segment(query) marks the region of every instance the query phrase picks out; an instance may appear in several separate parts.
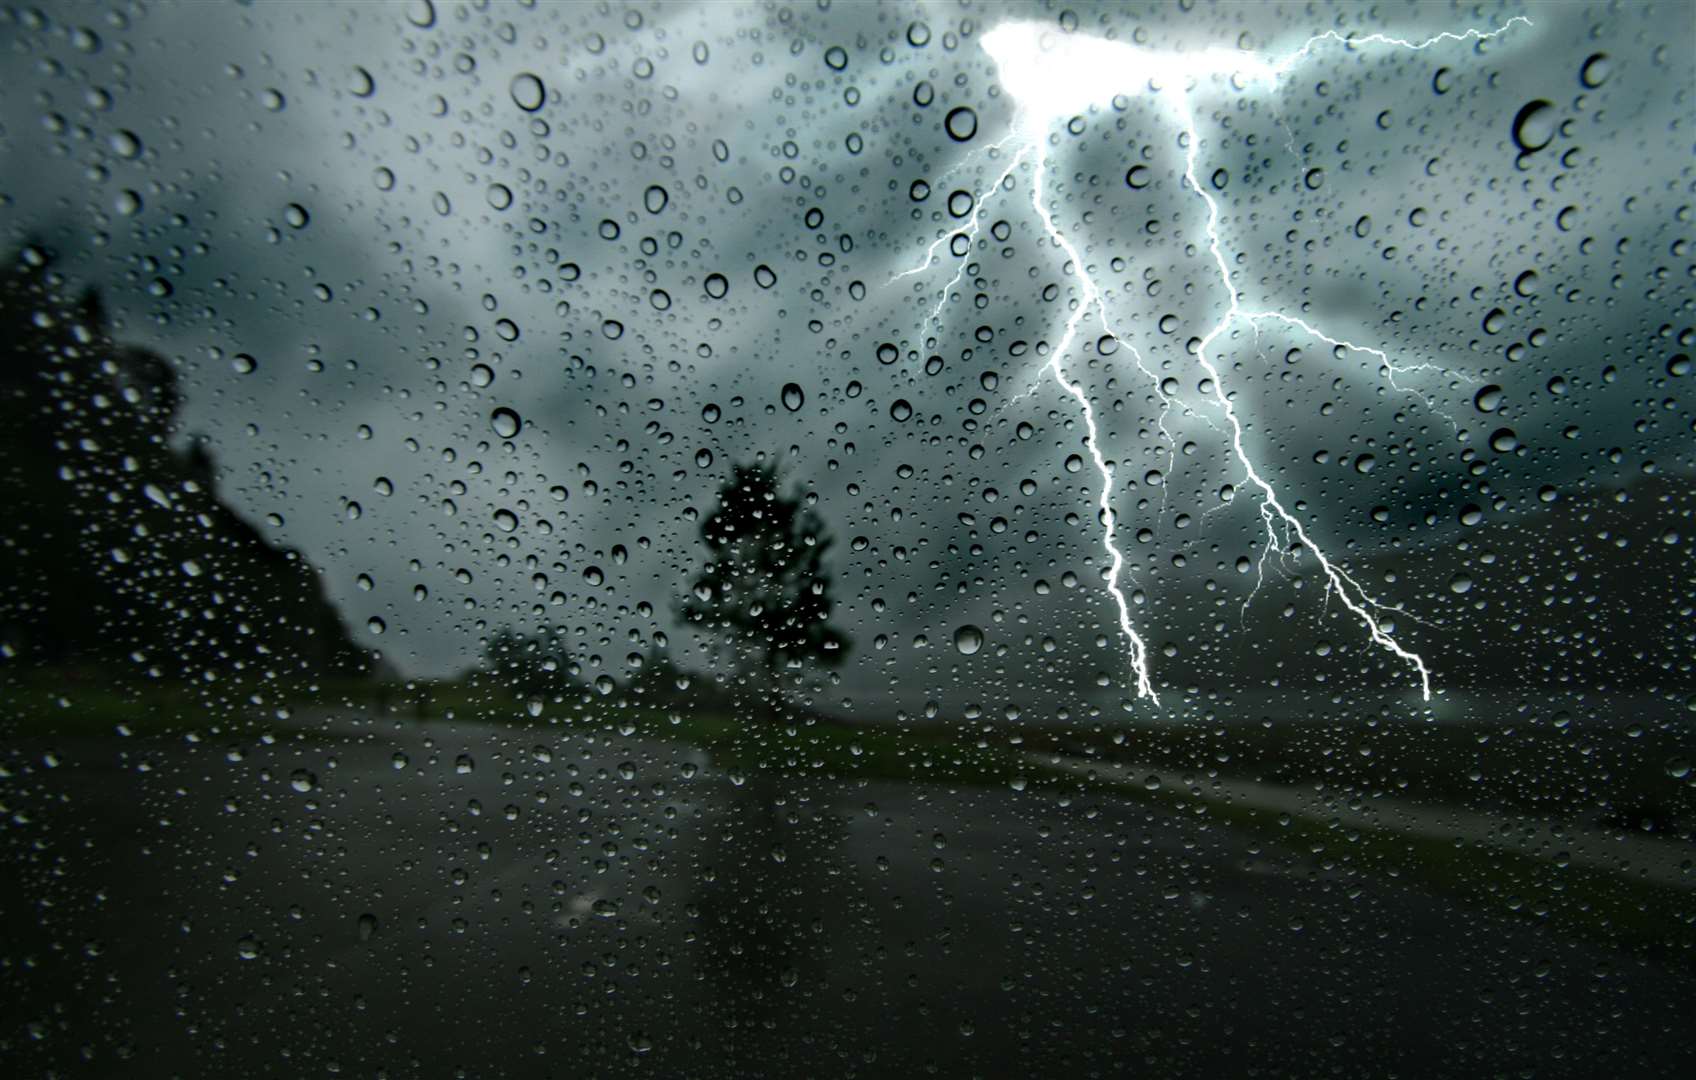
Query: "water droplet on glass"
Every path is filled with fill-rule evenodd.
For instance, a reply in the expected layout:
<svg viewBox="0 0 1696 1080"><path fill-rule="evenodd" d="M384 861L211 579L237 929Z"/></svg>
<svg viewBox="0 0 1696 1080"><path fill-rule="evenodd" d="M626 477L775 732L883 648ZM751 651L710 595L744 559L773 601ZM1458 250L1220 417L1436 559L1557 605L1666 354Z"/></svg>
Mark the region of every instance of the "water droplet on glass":
<svg viewBox="0 0 1696 1080"><path fill-rule="evenodd" d="M436 14L432 0L409 0L406 11L407 18L415 27L428 29L433 26L436 20Z"/></svg>
<svg viewBox="0 0 1696 1080"><path fill-rule="evenodd" d="M1588 57L1581 66L1580 75L1581 84L1588 89L1596 89L1604 84L1611 73L1611 59L1604 53L1596 53Z"/></svg>
<svg viewBox="0 0 1696 1080"><path fill-rule="evenodd" d="M1511 131L1513 140L1522 154L1532 154L1548 145L1553 138L1557 119L1552 103L1543 99L1536 99L1523 106L1513 118Z"/></svg>
<svg viewBox="0 0 1696 1080"><path fill-rule="evenodd" d="M526 72L513 77L509 88L512 99L519 108L527 112L533 112L540 109L545 99L546 90L542 80L534 74Z"/></svg>
<svg viewBox="0 0 1696 1080"><path fill-rule="evenodd" d="M970 141L977 133L978 121L975 111L967 106L958 106L950 111L945 117L945 128L949 136L957 142Z"/></svg>
<svg viewBox="0 0 1696 1080"><path fill-rule="evenodd" d="M804 392L798 384L791 382L784 385L781 392L782 405L790 412L796 412L802 408L805 400Z"/></svg>
<svg viewBox="0 0 1696 1080"><path fill-rule="evenodd" d="M514 438L522 428L522 421L518 414L510 408L501 407L496 409L491 413L490 420L491 427L497 435L503 438Z"/></svg>
<svg viewBox="0 0 1696 1080"><path fill-rule="evenodd" d="M972 655L978 652L983 645L984 639L982 629L972 624L962 624L956 631L954 635L954 644L958 652L962 655Z"/></svg>

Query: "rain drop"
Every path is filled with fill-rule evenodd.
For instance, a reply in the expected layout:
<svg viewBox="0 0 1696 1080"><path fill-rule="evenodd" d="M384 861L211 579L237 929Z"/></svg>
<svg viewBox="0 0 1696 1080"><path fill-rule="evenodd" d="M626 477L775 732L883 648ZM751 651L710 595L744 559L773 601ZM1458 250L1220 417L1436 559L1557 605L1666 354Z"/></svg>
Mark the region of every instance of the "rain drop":
<svg viewBox="0 0 1696 1080"><path fill-rule="evenodd" d="M963 624L956 631L954 635L954 644L958 652L962 655L972 655L978 652L983 645L984 639L982 629L972 624Z"/></svg>
<svg viewBox="0 0 1696 1080"><path fill-rule="evenodd" d="M960 106L950 110L945 119L945 128L949 136L957 142L965 142L971 140L977 132L978 120L974 110L966 106Z"/></svg>
<svg viewBox="0 0 1696 1080"><path fill-rule="evenodd" d="M490 424L495 433L503 438L512 438L518 434L522 426L522 420L514 410L504 407L494 409L490 417Z"/></svg>
<svg viewBox="0 0 1696 1080"><path fill-rule="evenodd" d="M1596 53L1587 58L1581 67L1580 76L1581 85L1589 89L1596 89L1603 85L1611 73L1612 63L1605 53Z"/></svg>
<svg viewBox="0 0 1696 1080"><path fill-rule="evenodd" d="M1523 155L1529 155L1547 146L1554 136L1556 117L1552 103L1543 99L1535 99L1522 107L1514 117L1511 131L1513 140Z"/></svg>
<svg viewBox="0 0 1696 1080"><path fill-rule="evenodd" d="M531 73L522 73L514 77L510 85L510 93L513 101L521 109L527 112L537 111L543 104L545 97L545 87L541 79Z"/></svg>

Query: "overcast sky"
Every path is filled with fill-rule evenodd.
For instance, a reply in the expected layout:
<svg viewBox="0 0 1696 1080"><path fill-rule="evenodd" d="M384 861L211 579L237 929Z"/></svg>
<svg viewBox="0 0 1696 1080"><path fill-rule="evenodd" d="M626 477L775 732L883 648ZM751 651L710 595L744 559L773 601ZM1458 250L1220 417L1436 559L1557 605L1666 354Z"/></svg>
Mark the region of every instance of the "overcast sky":
<svg viewBox="0 0 1696 1080"><path fill-rule="evenodd" d="M0 23L9 87L0 97L0 225L7 246L46 242L71 280L103 289L122 339L159 349L183 374L183 432L209 436L227 498L269 536L306 554L362 639L413 675L463 669L493 629L556 626L614 675L663 632L685 667L705 663L672 614L703 554L697 527L730 464L764 454L808 493L837 538L838 613L856 648L825 700L916 708L928 699L1004 705L1047 664L1083 694L1125 699L1127 667L1103 582L1097 487L1078 406L1041 370L1080 288L1031 206L1030 159L988 204L964 274L950 256L891 284L949 232L1012 159L1013 107L978 39L1006 18L1063 21L1041 5L158 4L66 6ZM1692 158L1689 14L1672 6L1494 5L1070 5L1064 29L1161 51L1223 46L1283 57L1320 31L1410 37L1533 18L1499 39L1407 50L1319 46L1274 91L1205 78L1192 91L1205 176L1244 306L1284 310L1422 369L1387 387L1374 360L1280 331L1239 326L1213 350L1246 425L1245 446L1326 550L1357 557L1392 543L1451 543L1464 504L1501 518L1536 510L1541 488L1622 485L1644 471L1689 472L1692 437L1668 363L1689 348ZM1162 439L1158 394L1124 354L1099 355L1093 329L1061 361L1097 411L1142 623L1157 643L1186 621L1160 604L1206 578L1246 598L1265 533L1191 350L1229 301L1203 240L1204 204L1181 184L1180 124L1128 70L1123 97L1055 126L1048 141L1047 203L1106 296L1111 319L1173 396ZM1257 616L1292 600L1275 580L1234 633L1284 633ZM951 644L963 623L985 628L986 648L965 658Z"/></svg>

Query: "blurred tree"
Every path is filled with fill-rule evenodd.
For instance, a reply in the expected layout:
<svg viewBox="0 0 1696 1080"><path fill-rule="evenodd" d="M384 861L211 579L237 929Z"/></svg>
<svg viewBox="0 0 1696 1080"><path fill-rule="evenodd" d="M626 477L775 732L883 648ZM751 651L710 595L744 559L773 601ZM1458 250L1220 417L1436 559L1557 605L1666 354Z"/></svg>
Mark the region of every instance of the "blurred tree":
<svg viewBox="0 0 1696 1080"><path fill-rule="evenodd" d="M795 498L783 496L775 467L763 464L738 465L719 491L719 505L704 521L701 532L711 557L680 608L684 619L727 637L745 677L763 673L767 690L774 689L779 669L811 661L833 666L845 658L848 637L828 622L833 603L821 559L831 543L818 516Z"/></svg>
<svg viewBox="0 0 1696 1080"><path fill-rule="evenodd" d="M300 678L369 673L373 658L354 643L315 570L298 552L275 545L220 496L218 471L207 441L193 436L181 447L177 369L164 356L116 341L99 295L92 289L78 294L41 247L30 245L0 262L0 535L0 661L81 674L90 681L108 681L126 671L207 684L208 672L240 673L249 678Z"/></svg>
<svg viewBox="0 0 1696 1080"><path fill-rule="evenodd" d="M496 682L519 694L567 692L578 687L561 657L567 653L557 636L551 639L523 634L510 628L500 628L488 639L484 647L482 666Z"/></svg>

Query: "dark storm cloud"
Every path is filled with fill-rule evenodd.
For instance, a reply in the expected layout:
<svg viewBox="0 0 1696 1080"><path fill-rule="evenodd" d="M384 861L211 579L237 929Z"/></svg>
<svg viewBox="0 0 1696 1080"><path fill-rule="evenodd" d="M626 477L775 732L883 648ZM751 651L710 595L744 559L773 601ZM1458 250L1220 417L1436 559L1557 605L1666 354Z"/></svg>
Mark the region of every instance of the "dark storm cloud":
<svg viewBox="0 0 1696 1080"><path fill-rule="evenodd" d="M450 672L474 660L480 635L502 626L563 626L584 655L614 670L662 633L690 649L671 611L700 555L695 524L732 462L773 455L834 529L841 612L858 645L839 691L989 700L1044 679L1124 697L1124 673L1103 589L1095 488L1076 408L1039 370L1075 285L1029 208L1028 169L984 217L1007 222L1007 242L984 238L937 324L926 320L955 263L889 284L959 222L946 208L952 190L979 191L1007 160L988 155L1013 113L974 37L1013 10L873 6L475 9L443 3L423 30L399 6L158 7L115 24L97 7L7 29L9 46L53 57L37 93L3 97L7 239L39 236L64 252L67 275L103 287L127 337L170 354L187 374L185 430L209 432L234 502L316 563L354 626L381 615L389 632L373 641L407 672ZM1386 389L1374 364L1278 333L1234 332L1221 359L1250 425L1247 441L1328 541L1365 555L1387 539L1368 512L1384 504L1398 539L1444 541L1483 461L1505 515L1536 506L1535 492L1587 477L1609 446L1687 470L1689 432L1634 434L1671 348L1654 334L1689 301L1658 276L1690 184L1676 146L1689 102L1658 91L1672 64L1643 19L1550 5L1525 38L1403 57L1336 49L1298 70L1272 107L1259 96L1219 86L1198 99L1207 175L1220 168L1224 231L1246 299L1291 307L1335 335L1465 374L1408 376L1413 397ZM1152 622L1166 593L1258 552L1265 534L1247 498L1221 503L1225 485L1241 486L1188 348L1223 306L1170 117L1133 96L1054 134L1050 188L1058 218L1117 301L1125 332L1178 397L1161 443L1157 397L1123 358L1094 355L1092 332L1065 365L1090 391L1117 474L1121 537ZM1161 48L1282 48L1324 28L1379 30L1363 10L1260 7L1083 13L1079 28ZM1531 100L1549 100L1549 145L1520 158L1511 120ZM1446 8L1411 8L1389 29L1417 36L1471 21ZM961 623L988 628L991 647L966 661L949 644ZM961 104L976 110L977 136L953 141L943 119ZM1176 568L1169 553L1198 534L1219 548ZM1599 51L1612 66L1601 86L1583 86L1578 72ZM1489 450L1490 434L1511 425L1525 452ZM497 407L524 418L510 440L490 425ZM1486 384L1505 390L1494 413L1473 405ZM1133 161L1152 170L1148 188L1125 184ZM252 376L231 370L237 351L260 358ZM791 381L806 395L796 411L780 401Z"/></svg>

